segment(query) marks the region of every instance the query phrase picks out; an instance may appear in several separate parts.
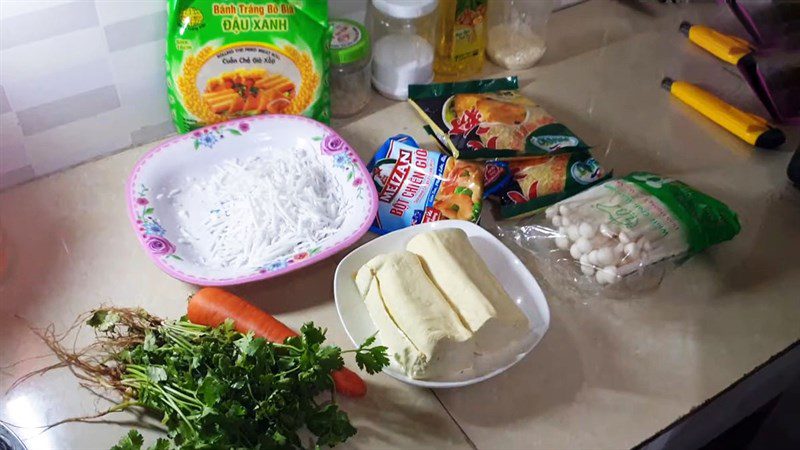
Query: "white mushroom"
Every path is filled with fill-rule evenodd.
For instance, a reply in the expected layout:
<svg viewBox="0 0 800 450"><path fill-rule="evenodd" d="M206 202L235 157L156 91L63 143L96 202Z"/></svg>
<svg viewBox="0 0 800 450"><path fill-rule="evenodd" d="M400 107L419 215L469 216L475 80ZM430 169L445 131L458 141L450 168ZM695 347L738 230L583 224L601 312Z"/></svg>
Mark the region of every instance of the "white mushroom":
<svg viewBox="0 0 800 450"><path fill-rule="evenodd" d="M596 227L587 222L581 222L579 225L579 231L580 235L588 239L590 239L594 237L597 231Z"/></svg>

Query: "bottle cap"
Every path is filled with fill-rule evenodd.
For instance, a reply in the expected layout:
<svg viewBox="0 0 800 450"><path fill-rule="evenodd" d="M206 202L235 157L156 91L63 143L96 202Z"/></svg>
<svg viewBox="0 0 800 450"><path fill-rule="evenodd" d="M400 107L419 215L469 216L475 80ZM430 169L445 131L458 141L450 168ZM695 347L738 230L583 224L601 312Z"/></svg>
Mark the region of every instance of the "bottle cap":
<svg viewBox="0 0 800 450"><path fill-rule="evenodd" d="M437 6L437 0L373 0L372 2L376 9L388 16L400 19L413 19L427 15L434 11Z"/></svg>
<svg viewBox="0 0 800 450"><path fill-rule="evenodd" d="M364 26L357 22L350 20L337 18L330 21L333 28L333 34L330 45L331 57L331 63L337 65L343 65L369 58L370 52L370 42L369 35Z"/></svg>

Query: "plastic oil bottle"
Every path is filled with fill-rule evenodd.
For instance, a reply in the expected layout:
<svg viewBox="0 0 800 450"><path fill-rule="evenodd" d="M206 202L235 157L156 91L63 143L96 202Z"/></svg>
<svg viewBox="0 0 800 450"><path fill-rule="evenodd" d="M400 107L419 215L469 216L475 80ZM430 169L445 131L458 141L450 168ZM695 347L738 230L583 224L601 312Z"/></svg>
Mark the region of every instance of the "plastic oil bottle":
<svg viewBox="0 0 800 450"><path fill-rule="evenodd" d="M481 71L484 63L487 31L487 12L488 0L440 0L434 66L436 81L451 81L468 78L477 74Z"/></svg>

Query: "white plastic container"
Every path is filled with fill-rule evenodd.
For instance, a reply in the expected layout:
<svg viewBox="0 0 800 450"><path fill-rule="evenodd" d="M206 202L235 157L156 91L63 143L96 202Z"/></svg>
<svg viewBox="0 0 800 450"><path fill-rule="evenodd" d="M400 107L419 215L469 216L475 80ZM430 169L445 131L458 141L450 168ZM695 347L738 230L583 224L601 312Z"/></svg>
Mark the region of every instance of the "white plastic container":
<svg viewBox="0 0 800 450"><path fill-rule="evenodd" d="M539 61L546 51L545 36L545 28L553 7L553 0L504 0L497 2L492 2L488 10L488 20L489 24L487 48L487 54L492 62L507 69L517 70L531 67Z"/></svg>
<svg viewBox="0 0 800 450"><path fill-rule="evenodd" d="M373 42L372 83L376 90L386 97L398 100L405 100L408 96L408 85L430 83L433 79L434 39L436 23L437 0L372 0L368 13L368 26Z"/></svg>

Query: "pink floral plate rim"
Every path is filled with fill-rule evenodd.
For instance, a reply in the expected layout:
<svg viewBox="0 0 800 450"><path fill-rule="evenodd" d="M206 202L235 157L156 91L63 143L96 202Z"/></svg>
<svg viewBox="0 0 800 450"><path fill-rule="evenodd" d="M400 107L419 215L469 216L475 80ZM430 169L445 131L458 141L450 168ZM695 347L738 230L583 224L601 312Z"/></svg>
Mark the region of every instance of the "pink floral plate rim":
<svg viewBox="0 0 800 450"><path fill-rule="evenodd" d="M236 285L273 278L313 264L336 254L353 244L367 232L373 221L378 208L378 196L371 182L371 177L366 167L350 145L332 128L315 120L302 116L279 114L267 115L236 119L200 128L168 140L150 150L137 161L126 183L126 198L129 220L140 244L152 261L162 270L172 277L185 282L202 286L225 286ZM323 138L331 136L344 144L332 152L325 152L320 146L320 151L329 154L346 154L351 155L353 167L358 171L368 196L369 210L356 231L346 238L334 244L330 244L311 255L276 270L266 271L261 270L248 275L229 278L207 278L186 273L165 262L166 257L148 250L147 240L139 231L137 206L143 206L137 202L140 198L136 188L139 174L150 159L159 153L175 145L191 140L197 140L197 136L227 128L248 131L250 122L292 120L308 123L321 130ZM199 148L195 141L195 149Z"/></svg>

